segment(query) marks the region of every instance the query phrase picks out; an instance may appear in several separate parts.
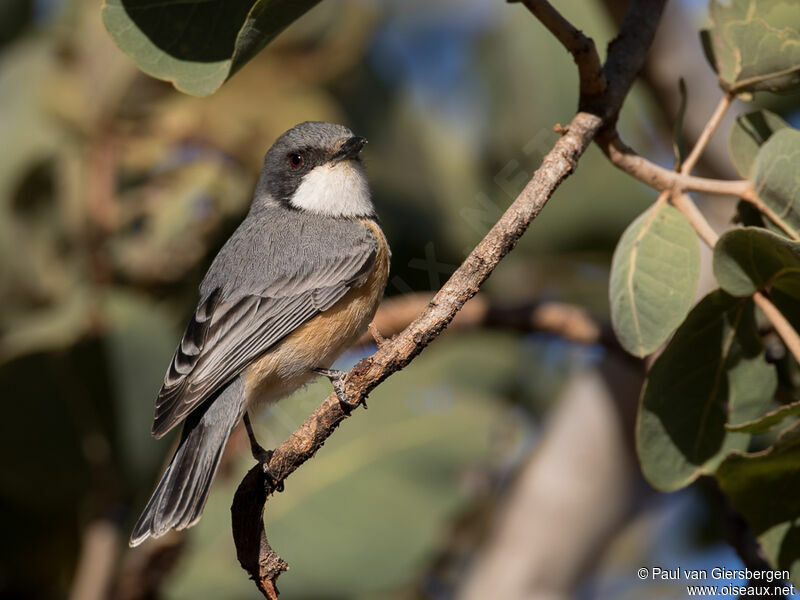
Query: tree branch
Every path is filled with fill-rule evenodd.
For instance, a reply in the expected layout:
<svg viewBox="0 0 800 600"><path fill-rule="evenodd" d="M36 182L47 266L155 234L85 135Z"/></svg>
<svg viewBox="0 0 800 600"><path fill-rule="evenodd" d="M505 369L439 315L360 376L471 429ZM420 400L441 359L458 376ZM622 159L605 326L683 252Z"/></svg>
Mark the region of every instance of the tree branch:
<svg viewBox="0 0 800 600"><path fill-rule="evenodd" d="M619 35L610 45L604 72L608 84L602 95L581 97L581 106L593 107L591 111L578 112L518 197L433 298L422 313L400 334L384 344L371 356L361 360L347 375L344 384L348 399L361 403L375 387L393 373L403 368L441 333L492 272L502 258L510 252L561 182L573 172L579 159L601 128L613 123L641 66L655 31L665 0L633 0ZM246 499L245 503L233 502L232 513L237 554L242 565L254 579L262 592L275 589L275 580L283 569L283 564L266 542L262 519L263 505L269 493L315 453L346 417L335 394L330 394L291 436L275 449L268 464L275 481L248 474L237 489L236 499ZM260 495L255 488L267 485Z"/></svg>
<svg viewBox="0 0 800 600"><path fill-rule="evenodd" d="M518 331L552 333L572 342L582 344L592 344L599 343L614 346L617 340L608 328L597 322L581 307L560 302L542 301L529 301L511 305L496 305L485 296L479 293L465 304L448 326L448 330L481 327L512 329ZM425 309L433 295L428 293L412 293L386 299L381 304L368 331L361 338L357 344L364 345L372 343L374 339L380 339L379 346L392 336L401 332Z"/></svg>

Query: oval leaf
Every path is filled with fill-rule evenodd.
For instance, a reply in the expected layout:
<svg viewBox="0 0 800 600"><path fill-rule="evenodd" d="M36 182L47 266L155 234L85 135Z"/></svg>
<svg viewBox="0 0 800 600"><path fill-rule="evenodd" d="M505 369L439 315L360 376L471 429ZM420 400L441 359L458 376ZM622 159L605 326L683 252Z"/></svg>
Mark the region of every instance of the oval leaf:
<svg viewBox="0 0 800 600"><path fill-rule="evenodd" d="M695 233L685 219L674 207L663 204L650 209L638 217L625 231L618 244L613 257L610 280L610 302L613 328L622 346L632 354L642 357L652 352L662 344L686 316L691 306L699 274L699 247Z"/></svg>
<svg viewBox="0 0 800 600"><path fill-rule="evenodd" d="M703 44L708 58L719 77L720 84L723 89L734 93L761 91L785 92L800 86L800 2L785 0L713 0L709 3L713 27L703 32Z"/></svg>
<svg viewBox="0 0 800 600"><path fill-rule="evenodd" d="M777 377L774 367L766 363L756 328L752 301L736 299L718 290L704 298L692 311L651 369L645 382L637 423L637 451L644 474L654 487L666 491L678 489L689 484L701 474L713 472L731 450L746 450L750 435L727 431L726 424L752 420L765 411L776 389Z"/></svg>
<svg viewBox="0 0 800 600"><path fill-rule="evenodd" d="M727 231L718 241L713 250L713 272L722 289L735 296L748 296L777 284L784 291L797 290L800 294L800 242L793 242L782 236L758 227L749 227Z"/></svg>
<svg viewBox="0 0 800 600"><path fill-rule="evenodd" d="M742 177L749 177L753 163L761 145L768 140L773 133L789 126L781 117L767 110L759 110L739 116L731 132L729 140L729 153L736 169Z"/></svg>
<svg viewBox="0 0 800 600"><path fill-rule="evenodd" d="M800 131L790 128L785 128L775 132L760 148L751 169L750 177L758 196L785 224L796 232L800 231Z"/></svg>
<svg viewBox="0 0 800 600"><path fill-rule="evenodd" d="M159 2L148 0L106 0L102 10L102 18L107 29L120 48L133 58L139 68L153 77L170 81L181 91L198 96L208 95L215 91L245 63L252 58L291 23L317 4L321 0L166 0Z"/></svg>

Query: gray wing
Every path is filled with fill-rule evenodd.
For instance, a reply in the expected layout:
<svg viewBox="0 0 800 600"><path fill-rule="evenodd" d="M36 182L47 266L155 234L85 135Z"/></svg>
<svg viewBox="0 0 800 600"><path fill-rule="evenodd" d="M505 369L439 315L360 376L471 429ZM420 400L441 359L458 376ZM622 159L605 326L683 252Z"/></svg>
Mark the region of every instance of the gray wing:
<svg viewBox="0 0 800 600"><path fill-rule="evenodd" d="M370 235L350 245L346 253L327 257L310 266L305 261L303 270L290 277L265 279L263 289L227 299L221 287L213 289L197 308L176 351L157 399L152 434L160 438L179 423L195 408L272 346L311 318L335 304L349 289L362 283L374 264L377 248L376 240Z"/></svg>

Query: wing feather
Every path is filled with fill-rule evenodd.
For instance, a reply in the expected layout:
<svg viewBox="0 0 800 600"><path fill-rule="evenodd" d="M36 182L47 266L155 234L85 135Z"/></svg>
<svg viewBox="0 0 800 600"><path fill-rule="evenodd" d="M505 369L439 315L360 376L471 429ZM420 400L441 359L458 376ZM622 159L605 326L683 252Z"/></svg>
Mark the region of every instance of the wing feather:
<svg viewBox="0 0 800 600"><path fill-rule="evenodd" d="M163 436L212 394L241 372L254 360L309 319L332 306L353 287L361 285L374 264L377 247L376 241L371 236L367 242L357 245L352 252L320 262L312 271L269 282L262 290L239 297L225 298L218 287L200 303L188 325L165 376L164 383L156 401L156 409L152 432L157 437Z"/></svg>

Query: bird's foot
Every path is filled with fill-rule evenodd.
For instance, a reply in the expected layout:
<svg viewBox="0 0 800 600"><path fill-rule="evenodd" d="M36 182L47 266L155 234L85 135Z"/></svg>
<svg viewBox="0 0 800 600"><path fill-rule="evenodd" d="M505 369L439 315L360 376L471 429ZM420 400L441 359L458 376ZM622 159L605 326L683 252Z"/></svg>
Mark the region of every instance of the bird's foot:
<svg viewBox="0 0 800 600"><path fill-rule="evenodd" d="M351 402L348 398L345 390L344 381L347 375L347 372L339 370L323 368L316 368L312 371L326 377L330 380L339 401L341 410L349 416L355 408L362 404L366 410L367 406L366 401L356 402Z"/></svg>
<svg viewBox="0 0 800 600"><path fill-rule="evenodd" d="M265 453L265 460L259 461L261 465L263 475L265 480L265 484L268 493L273 490L280 493L285 490L283 481L279 481L273 472L269 469L269 461L273 454L273 450L267 450Z"/></svg>
<svg viewBox="0 0 800 600"><path fill-rule="evenodd" d="M268 450L262 447L256 440L248 414L246 412L243 419L250 443L251 451L252 456L261 466L265 481L268 490L274 490L281 493L284 489L284 485L282 481L278 481L278 479L269 468L269 463L273 454L273 450Z"/></svg>

